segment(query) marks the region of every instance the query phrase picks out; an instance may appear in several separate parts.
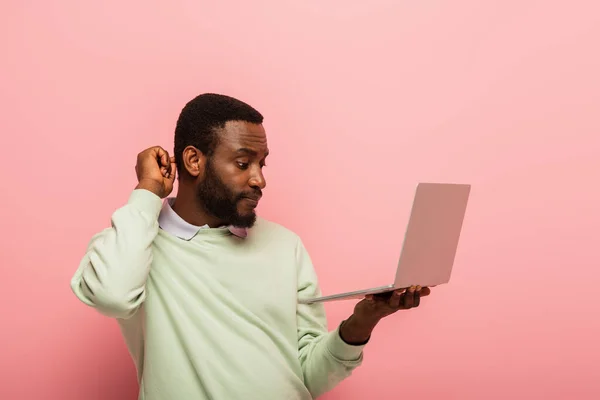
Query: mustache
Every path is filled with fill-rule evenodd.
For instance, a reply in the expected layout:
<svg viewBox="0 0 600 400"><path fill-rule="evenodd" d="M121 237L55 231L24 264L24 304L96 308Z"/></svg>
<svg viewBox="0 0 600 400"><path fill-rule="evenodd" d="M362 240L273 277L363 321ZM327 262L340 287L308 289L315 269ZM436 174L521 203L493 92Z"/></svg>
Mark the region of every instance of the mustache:
<svg viewBox="0 0 600 400"><path fill-rule="evenodd" d="M259 189L256 190L242 193L238 196L238 200L240 200L244 198L248 198L257 201L262 197L262 191Z"/></svg>

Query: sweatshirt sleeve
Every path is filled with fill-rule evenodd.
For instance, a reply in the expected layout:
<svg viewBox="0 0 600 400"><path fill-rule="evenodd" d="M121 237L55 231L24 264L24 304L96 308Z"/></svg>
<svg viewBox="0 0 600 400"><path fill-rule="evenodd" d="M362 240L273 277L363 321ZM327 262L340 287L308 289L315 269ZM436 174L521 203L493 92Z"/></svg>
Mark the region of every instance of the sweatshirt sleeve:
<svg viewBox="0 0 600 400"><path fill-rule="evenodd" d="M315 399L319 396L331 390L343 380L351 375L354 369L362 363L364 345L357 346L348 344L343 341L339 333L339 325L332 331L328 331L325 311L323 303L297 305L297 322L299 349L299 357L303 372L305 384ZM296 254L298 266L298 297L302 298L319 296L321 294L318 280L309 255L301 241L296 250Z"/></svg>
<svg viewBox="0 0 600 400"><path fill-rule="evenodd" d="M102 315L124 319L130 318L145 300L145 286L153 256L151 246L158 232L158 218L162 205L161 199L151 192L143 189L137 189L132 192L126 205L116 210L112 215L110 227L95 235L90 241L86 252L71 281L71 288L78 299L89 306L96 308Z"/></svg>

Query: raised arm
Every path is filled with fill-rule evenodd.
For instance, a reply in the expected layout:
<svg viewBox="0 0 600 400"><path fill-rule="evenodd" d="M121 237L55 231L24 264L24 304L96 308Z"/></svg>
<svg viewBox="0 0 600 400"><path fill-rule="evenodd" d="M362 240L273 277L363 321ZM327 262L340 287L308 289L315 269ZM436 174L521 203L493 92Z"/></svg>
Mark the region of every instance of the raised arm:
<svg viewBox="0 0 600 400"><path fill-rule="evenodd" d="M175 168L174 161L162 147L152 147L138 154L136 169L139 183L130 196L127 204L115 211L112 216L111 226L93 237L81 262L71 281L71 287L76 296L84 303L95 308L104 315L112 317L125 319L133 315L145 299L145 285L152 261L152 244L158 232L158 218L162 205L161 198L166 197L172 190L175 177Z"/></svg>

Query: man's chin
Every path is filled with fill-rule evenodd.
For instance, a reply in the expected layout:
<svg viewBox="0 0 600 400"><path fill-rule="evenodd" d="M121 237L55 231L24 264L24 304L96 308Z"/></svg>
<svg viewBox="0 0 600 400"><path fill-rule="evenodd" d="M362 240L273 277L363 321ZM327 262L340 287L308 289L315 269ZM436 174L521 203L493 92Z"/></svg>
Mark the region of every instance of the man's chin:
<svg viewBox="0 0 600 400"><path fill-rule="evenodd" d="M256 221L257 217L256 213L253 210L252 212L243 214L238 214L229 224L239 228L249 228L253 227Z"/></svg>

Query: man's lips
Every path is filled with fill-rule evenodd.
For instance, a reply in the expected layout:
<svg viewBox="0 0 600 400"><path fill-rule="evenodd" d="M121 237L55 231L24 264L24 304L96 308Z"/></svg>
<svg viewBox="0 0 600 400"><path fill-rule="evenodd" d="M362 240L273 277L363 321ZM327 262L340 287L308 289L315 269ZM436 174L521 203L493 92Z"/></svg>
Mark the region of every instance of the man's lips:
<svg viewBox="0 0 600 400"><path fill-rule="evenodd" d="M253 206L256 206L258 203L261 197L262 196L244 196L243 195L242 200L244 200L248 203Z"/></svg>
<svg viewBox="0 0 600 400"><path fill-rule="evenodd" d="M263 196L259 195L249 195L245 196L242 196L243 199L246 199L251 200L255 202L258 202L261 198Z"/></svg>

